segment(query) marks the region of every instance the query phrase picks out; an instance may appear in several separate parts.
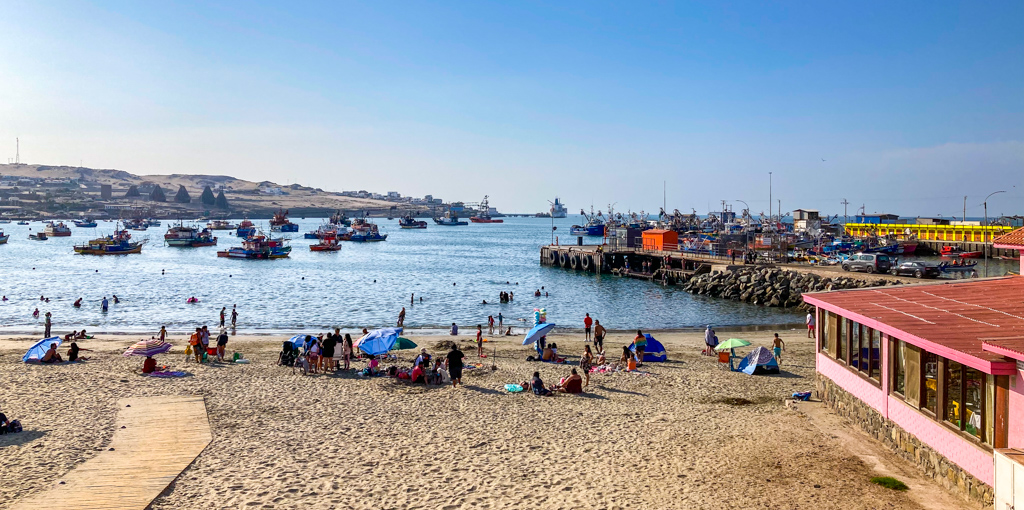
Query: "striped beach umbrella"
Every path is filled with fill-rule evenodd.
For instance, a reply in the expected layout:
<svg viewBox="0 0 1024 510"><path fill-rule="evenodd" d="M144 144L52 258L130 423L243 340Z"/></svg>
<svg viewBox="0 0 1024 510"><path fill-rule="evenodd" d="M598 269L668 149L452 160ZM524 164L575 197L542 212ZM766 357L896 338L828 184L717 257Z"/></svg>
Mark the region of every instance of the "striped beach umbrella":
<svg viewBox="0 0 1024 510"><path fill-rule="evenodd" d="M125 351L124 356L140 356L149 357L167 352L172 348L171 344L157 339L149 339L147 340L141 340L130 347Z"/></svg>

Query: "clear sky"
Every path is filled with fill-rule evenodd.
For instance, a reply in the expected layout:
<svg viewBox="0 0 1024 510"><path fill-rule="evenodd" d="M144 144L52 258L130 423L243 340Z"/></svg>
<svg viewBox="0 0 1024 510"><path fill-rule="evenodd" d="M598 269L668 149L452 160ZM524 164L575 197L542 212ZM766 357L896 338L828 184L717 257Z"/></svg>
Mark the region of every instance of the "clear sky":
<svg viewBox="0 0 1024 510"><path fill-rule="evenodd" d="M22 162L124 169L136 173L209 173L337 189L362 189L475 201L489 194L493 205L506 212L539 212L558 194L572 211L582 207L657 212L666 181L668 209L717 209L721 200L745 200L756 213L768 208L768 172L773 172L773 195L786 211L799 207L842 213L842 198L854 209L915 215L960 215L967 194L969 216L981 216L981 202L991 190L1010 190L989 200L989 213L1024 213L1024 2L779 2L415 2L81 2L0 0L0 157L14 157L14 137L20 137Z"/></svg>

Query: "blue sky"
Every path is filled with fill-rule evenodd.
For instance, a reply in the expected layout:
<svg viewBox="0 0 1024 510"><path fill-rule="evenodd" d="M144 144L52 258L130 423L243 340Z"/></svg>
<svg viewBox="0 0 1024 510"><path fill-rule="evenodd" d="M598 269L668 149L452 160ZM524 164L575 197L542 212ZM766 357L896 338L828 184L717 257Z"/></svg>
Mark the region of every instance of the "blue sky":
<svg viewBox="0 0 1024 510"><path fill-rule="evenodd" d="M1024 213L1024 6L1021 2L952 3L790 2L783 3L417 2L328 3L198 2L0 2L0 156L13 157L13 138L21 137L23 162L125 169L137 173L214 173L334 189L366 189L476 201L486 193L501 211L538 211L557 194L572 208L588 207L657 211L666 181L669 208L706 210L725 200L745 199L756 213L768 208L768 172L773 172L773 195L786 211L800 207L841 213L843 197L855 207L912 215L959 215L968 195L968 216L979 216L984 195L1001 188L1009 191L990 200L990 213Z"/></svg>

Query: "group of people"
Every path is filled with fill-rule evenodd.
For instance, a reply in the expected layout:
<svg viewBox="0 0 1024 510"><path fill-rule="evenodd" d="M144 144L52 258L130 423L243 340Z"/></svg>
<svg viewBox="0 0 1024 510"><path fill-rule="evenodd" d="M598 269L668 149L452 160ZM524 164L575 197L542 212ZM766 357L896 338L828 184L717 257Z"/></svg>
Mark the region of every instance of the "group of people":
<svg viewBox="0 0 1024 510"><path fill-rule="evenodd" d="M109 310L110 301L105 295L100 303L101 307L101 311L106 312ZM76 308L82 308L83 297L80 297L73 302L72 306ZM114 304L120 303L119 299L116 295L112 295L112 299Z"/></svg>
<svg viewBox="0 0 1024 510"><path fill-rule="evenodd" d="M64 359L57 350L58 344L54 341L39 360L42 363L50 364L57 363L64 363ZM72 339L67 352L67 362L87 361L89 358L79 356L81 351L88 351L91 349L82 348Z"/></svg>
<svg viewBox="0 0 1024 510"><path fill-rule="evenodd" d="M279 356L279 364L291 366L301 366L306 373L326 373L330 371L349 370L351 366L351 361L355 353L354 343L351 335L347 333L342 335L338 327L332 332L315 336L307 335L301 346L297 346L291 341L285 341ZM368 333L364 328L363 333Z"/></svg>
<svg viewBox="0 0 1024 510"><path fill-rule="evenodd" d="M448 353L443 357L435 359L430 355L426 349L421 349L420 354L414 359L411 369L401 369L393 366L388 369L387 375L402 381L407 381L413 384L436 385L444 385L450 382L454 388L462 383L465 355L453 341Z"/></svg>
<svg viewBox="0 0 1024 510"><path fill-rule="evenodd" d="M502 291L499 294L499 303L508 303L514 300L514 293L510 292Z"/></svg>
<svg viewBox="0 0 1024 510"><path fill-rule="evenodd" d="M218 362L225 362L224 356L229 337L226 329L221 326L215 345L215 349L210 349L210 332L208 326L197 327L195 332L189 337L189 344L186 350L186 363L190 356L194 356L196 362L201 363L206 359L208 355L215 355ZM166 328L162 327L160 333L160 340L166 339Z"/></svg>
<svg viewBox="0 0 1024 510"><path fill-rule="evenodd" d="M236 328L238 316L237 305L233 305L233 307L230 313L230 320L232 328ZM221 309L219 316L219 326L224 329L227 316L226 306Z"/></svg>

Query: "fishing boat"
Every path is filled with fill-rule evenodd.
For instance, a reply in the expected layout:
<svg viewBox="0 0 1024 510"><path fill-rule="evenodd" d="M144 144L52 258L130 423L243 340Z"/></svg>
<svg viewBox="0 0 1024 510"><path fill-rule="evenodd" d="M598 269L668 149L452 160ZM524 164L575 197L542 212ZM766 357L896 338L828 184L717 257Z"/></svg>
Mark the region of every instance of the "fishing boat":
<svg viewBox="0 0 1024 510"><path fill-rule="evenodd" d="M0 224L10 224L11 222L11 220L7 219L0 219Z"/></svg>
<svg viewBox="0 0 1024 510"><path fill-rule="evenodd" d="M605 223L599 210L595 215L592 208L590 215L581 209L581 213L587 221L585 225L574 225L570 227L570 235L581 236L604 236L605 232Z"/></svg>
<svg viewBox="0 0 1024 510"><path fill-rule="evenodd" d="M488 201L488 197L486 194L479 207L481 212L476 215L471 217L470 221L474 223L503 223L503 219L496 219L491 217Z"/></svg>
<svg viewBox="0 0 1024 510"><path fill-rule="evenodd" d="M71 229L64 224L66 223L60 222L55 223L51 221L44 224L44 232L49 237L67 237L72 235Z"/></svg>
<svg viewBox="0 0 1024 510"><path fill-rule="evenodd" d="M74 225L79 228L93 228L97 227L97 222L90 218L79 220L75 220Z"/></svg>
<svg viewBox="0 0 1024 510"><path fill-rule="evenodd" d="M552 203L549 211L550 218L566 218L567 214L567 210L563 204L557 196Z"/></svg>
<svg viewBox="0 0 1024 510"><path fill-rule="evenodd" d="M216 246L218 237L214 237L210 229L200 229L196 227L188 226L179 223L179 225L170 227L164 237L164 241L168 246L179 247L195 247Z"/></svg>
<svg viewBox="0 0 1024 510"><path fill-rule="evenodd" d="M288 210L279 209L270 221L271 231L276 232L298 232L299 228L297 224L290 222L287 218Z"/></svg>
<svg viewBox="0 0 1024 510"><path fill-rule="evenodd" d="M250 220L246 218L241 221L238 226L236 230L236 237L247 238L255 235L256 229L254 225Z"/></svg>
<svg viewBox="0 0 1024 510"><path fill-rule="evenodd" d="M119 255L136 253L140 253L145 241L131 241L131 234L125 229L116 230L114 234L92 240L85 244L73 246L76 253L90 255Z"/></svg>
<svg viewBox="0 0 1024 510"><path fill-rule="evenodd" d="M322 237L318 243L310 245L310 250L316 252L332 252L339 251L341 247L336 236L334 235L326 235Z"/></svg>
<svg viewBox="0 0 1024 510"><path fill-rule="evenodd" d="M46 232L39 232L35 233L30 233L29 235L29 239L31 240L44 241L48 239L48 236L44 233Z"/></svg>
<svg viewBox="0 0 1024 510"><path fill-rule="evenodd" d="M328 223L332 225L348 227L352 224L351 220L346 217L343 211L339 210L330 217Z"/></svg>
<svg viewBox="0 0 1024 510"><path fill-rule="evenodd" d="M940 255L943 257L976 258L980 258L984 255L982 251L964 251L957 246L946 245L941 248Z"/></svg>
<svg viewBox="0 0 1024 510"><path fill-rule="evenodd" d="M348 238L349 241L356 242L379 242L386 241L387 237L387 234L381 234L375 225L369 230L361 230L353 232Z"/></svg>
<svg viewBox="0 0 1024 510"><path fill-rule="evenodd" d="M141 219L133 219L125 221L125 228L136 231L146 231L148 228L148 224L145 220Z"/></svg>
<svg viewBox="0 0 1024 510"><path fill-rule="evenodd" d="M212 230L236 230L238 227L225 220L211 220L207 225L207 229Z"/></svg>
<svg viewBox="0 0 1024 510"><path fill-rule="evenodd" d="M439 225L446 226L461 226L468 225L467 221L459 220L458 215L453 209L450 208L441 216L433 218L434 222Z"/></svg>
<svg viewBox="0 0 1024 510"><path fill-rule="evenodd" d="M17 225L27 225L31 224L27 221L24 220L17 222Z"/></svg>
<svg viewBox="0 0 1024 510"><path fill-rule="evenodd" d="M10 236L9 235L5 235L3 231L1 229L0 232L0 244L5 244L7 243Z"/></svg>
<svg viewBox="0 0 1024 510"><path fill-rule="evenodd" d="M405 229L426 229L428 224L424 221L417 220L410 214L406 215L399 219L399 224L400 228Z"/></svg>
<svg viewBox="0 0 1024 510"><path fill-rule="evenodd" d="M216 254L220 257L262 260L284 258L288 257L291 251L291 247L285 245L284 239L272 239L262 235L254 235L242 241L242 247L232 247L227 250L220 251Z"/></svg>

